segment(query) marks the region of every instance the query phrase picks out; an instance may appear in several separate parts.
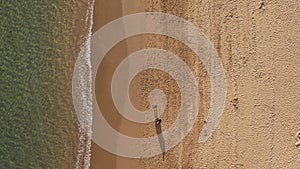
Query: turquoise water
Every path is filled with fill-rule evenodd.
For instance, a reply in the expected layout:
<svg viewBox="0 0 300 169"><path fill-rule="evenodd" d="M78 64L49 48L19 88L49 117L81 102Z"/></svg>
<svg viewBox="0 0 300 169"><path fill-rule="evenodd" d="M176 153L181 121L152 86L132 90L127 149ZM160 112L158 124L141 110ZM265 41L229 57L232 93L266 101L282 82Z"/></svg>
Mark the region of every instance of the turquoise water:
<svg viewBox="0 0 300 169"><path fill-rule="evenodd" d="M76 18L84 20L83 16L75 13L88 10L86 4L78 4L73 1L54 0L50 1L42 0L0 0L0 7L0 95L0 168L75 168L76 161L79 143L78 121L72 103L72 90L71 85L73 66L77 55L79 51L78 40L86 33L80 31L85 29L86 25L76 25Z"/></svg>

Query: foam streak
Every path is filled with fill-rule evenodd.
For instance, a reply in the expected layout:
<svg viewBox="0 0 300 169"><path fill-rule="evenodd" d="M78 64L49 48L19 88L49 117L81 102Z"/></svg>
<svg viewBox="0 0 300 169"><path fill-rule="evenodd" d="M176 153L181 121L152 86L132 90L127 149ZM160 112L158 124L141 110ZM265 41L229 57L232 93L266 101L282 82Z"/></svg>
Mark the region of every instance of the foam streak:
<svg viewBox="0 0 300 169"><path fill-rule="evenodd" d="M91 87L92 79L91 54L90 45L92 33L93 16L94 4L94 0L90 0L88 5L89 7L86 16L86 24L89 25L88 32L84 42L81 47L79 55L77 59L75 67L80 68L74 70L73 77L73 98L75 110L76 110L79 122L80 141L79 143L77 159L76 165L76 169L82 168L86 169L90 167L90 153L92 133L92 85Z"/></svg>

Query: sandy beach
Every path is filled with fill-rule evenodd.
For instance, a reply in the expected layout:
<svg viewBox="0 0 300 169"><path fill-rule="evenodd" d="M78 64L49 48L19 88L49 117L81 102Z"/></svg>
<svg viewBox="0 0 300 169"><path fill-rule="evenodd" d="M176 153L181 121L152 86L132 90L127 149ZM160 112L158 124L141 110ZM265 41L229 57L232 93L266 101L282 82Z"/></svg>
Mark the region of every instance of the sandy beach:
<svg viewBox="0 0 300 169"><path fill-rule="evenodd" d="M166 12L184 18L200 28L216 49L225 70L227 89L226 103L222 118L217 128L211 137L204 143L198 143L199 136L209 112L211 97L211 81L204 65L187 46L175 39L160 35L143 35L131 37L122 41L112 48L102 61L96 74L95 91L97 102L105 118L114 129L130 137L147 137L156 135L155 122L142 124L130 121L120 115L113 103L110 90L113 73L121 61L133 52L146 48L158 48L168 50L180 57L188 66L197 80L200 97L199 111L196 121L188 135L177 145L165 153L165 160L162 159L162 154L149 158L134 159L122 157L109 153L93 142L91 150L91 168L99 169L168 168L196 169L203 168L300 168L300 162L299 147L295 146L296 140L295 135L300 129L299 103L300 87L299 65L300 25L300 5L297 0L287 1L272 0L272 1L257 0L249 2L221 1L203 1L195 0L183 1L171 0L167 1L153 0L132 1L128 0L116 0L112 1L96 0L94 14L93 33L109 22L126 15L141 12ZM150 69L140 73L131 81L129 93L132 104L138 109L143 111L151 108L148 98L150 91L156 88L163 90L167 97L168 102L167 107L161 117L163 122L161 126L162 131L167 130L174 122L178 115L180 107L180 94L178 84L168 73L154 69Z"/></svg>

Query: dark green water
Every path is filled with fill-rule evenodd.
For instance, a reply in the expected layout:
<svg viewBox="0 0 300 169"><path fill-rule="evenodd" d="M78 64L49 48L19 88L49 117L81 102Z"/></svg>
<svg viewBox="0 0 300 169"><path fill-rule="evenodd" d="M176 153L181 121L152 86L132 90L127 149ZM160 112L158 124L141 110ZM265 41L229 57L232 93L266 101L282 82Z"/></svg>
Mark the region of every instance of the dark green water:
<svg viewBox="0 0 300 169"><path fill-rule="evenodd" d="M79 142L78 123L72 103L71 85L73 66L79 49L78 44L78 39L84 35L85 25L78 26L76 20L85 19L83 15L75 14L78 12L87 10L87 6L73 1L55 0L50 1L42 0L0 0L0 114L0 168L75 168Z"/></svg>

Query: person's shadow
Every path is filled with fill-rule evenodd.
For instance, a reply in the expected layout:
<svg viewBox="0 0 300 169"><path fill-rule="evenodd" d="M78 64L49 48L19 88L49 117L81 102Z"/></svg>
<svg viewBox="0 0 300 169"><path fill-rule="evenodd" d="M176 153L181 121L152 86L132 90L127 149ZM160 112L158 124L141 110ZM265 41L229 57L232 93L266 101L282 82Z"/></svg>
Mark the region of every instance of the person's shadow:
<svg viewBox="0 0 300 169"><path fill-rule="evenodd" d="M158 139L162 153L163 157L163 161L164 161L165 153L165 140L164 140L161 127L161 123L157 124L155 121L156 132L158 136Z"/></svg>
<svg viewBox="0 0 300 169"><path fill-rule="evenodd" d="M163 157L163 162L165 158L165 141L162 133L161 122L162 121L158 118L157 111L157 106L155 105L152 106L154 110L155 120L156 118L155 122L156 132L158 136L158 140L160 145L160 147ZM160 121L158 124L157 119L159 119Z"/></svg>

